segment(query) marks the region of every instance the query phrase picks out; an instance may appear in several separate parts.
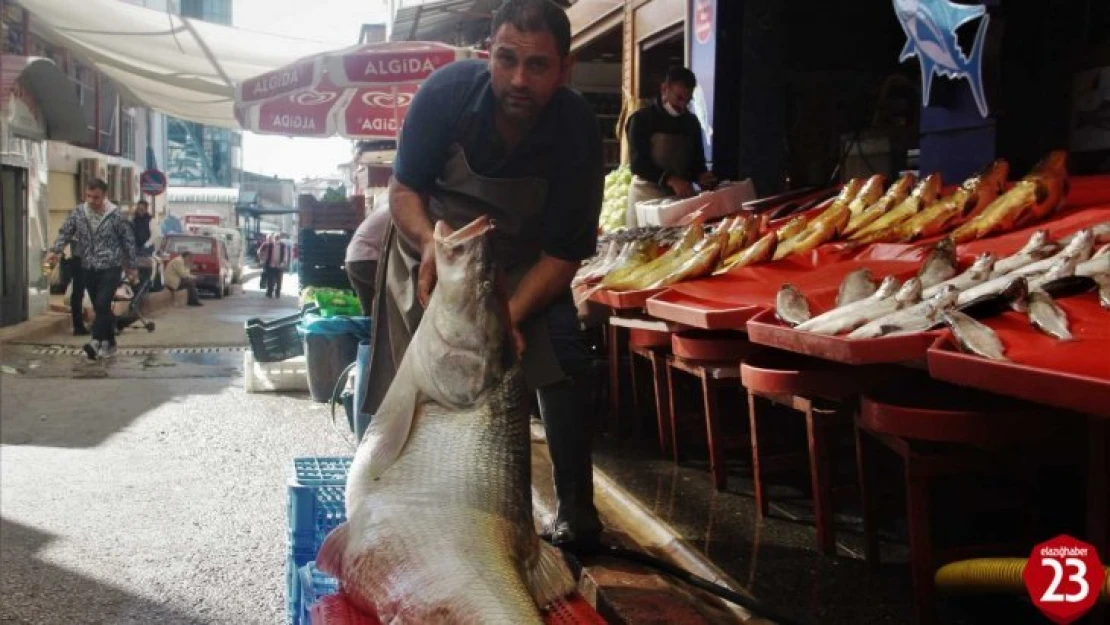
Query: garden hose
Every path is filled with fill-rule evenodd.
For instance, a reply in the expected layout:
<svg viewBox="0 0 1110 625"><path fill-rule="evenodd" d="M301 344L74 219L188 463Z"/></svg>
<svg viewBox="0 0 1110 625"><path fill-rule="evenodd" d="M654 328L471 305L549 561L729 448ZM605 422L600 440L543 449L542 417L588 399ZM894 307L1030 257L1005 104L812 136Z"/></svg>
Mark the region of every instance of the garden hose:
<svg viewBox="0 0 1110 625"><path fill-rule="evenodd" d="M1022 575L1027 562L1026 558L980 558L954 562L941 567L935 574L935 583L938 591L949 594L1026 593L1026 588ZM1100 602L1110 603L1110 573L1109 571L1099 592Z"/></svg>

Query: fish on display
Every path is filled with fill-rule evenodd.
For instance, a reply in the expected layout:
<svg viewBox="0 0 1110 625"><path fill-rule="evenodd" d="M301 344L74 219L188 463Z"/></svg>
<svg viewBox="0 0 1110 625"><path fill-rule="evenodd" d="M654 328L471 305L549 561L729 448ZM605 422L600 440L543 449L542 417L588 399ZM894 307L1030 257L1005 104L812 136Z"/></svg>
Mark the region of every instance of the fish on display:
<svg viewBox="0 0 1110 625"><path fill-rule="evenodd" d="M870 270L866 268L851 271L843 280L839 287L835 306L840 307L864 299L874 294L878 288L878 284L874 279Z"/></svg>
<svg viewBox="0 0 1110 625"><path fill-rule="evenodd" d="M1110 222L1102 222L1089 228L1092 232L1096 245L1110 243ZM1067 245L1074 238L1078 236L1078 232L1061 239L1060 242L1063 245Z"/></svg>
<svg viewBox="0 0 1110 625"><path fill-rule="evenodd" d="M876 300L869 298L832 311L841 313L808 327L801 323L798 328L817 333L833 335L852 331L874 320L920 302L922 289L920 280L915 277L906 281L892 296ZM818 320L814 318L808 323Z"/></svg>
<svg viewBox="0 0 1110 625"><path fill-rule="evenodd" d="M856 215L862 212L868 207L877 202L884 194L883 190L886 184L886 176L879 174L875 174L869 178L860 190L856 197L851 200L848 205L851 215ZM913 186L911 181L908 186Z"/></svg>
<svg viewBox="0 0 1110 625"><path fill-rule="evenodd" d="M849 333L847 337L852 339L873 338L890 335L911 333L927 331L941 322L941 315L955 307L958 294L957 289L951 285L940 286L927 300L873 321Z"/></svg>
<svg viewBox="0 0 1110 625"><path fill-rule="evenodd" d="M957 310L977 319L983 319L999 315L1010 310L1022 311L1025 298L1029 291L1029 284L1026 278L1022 276L1009 276L1004 278L1003 286L965 301L962 292L957 299Z"/></svg>
<svg viewBox="0 0 1110 625"><path fill-rule="evenodd" d="M778 235L776 231L771 231L745 249L724 260L714 272L715 276L740 268L770 260L777 245Z"/></svg>
<svg viewBox="0 0 1110 625"><path fill-rule="evenodd" d="M843 305L816 316L797 326L797 329L825 334L835 334L844 330L838 329L844 323L844 319L858 314L863 310L895 295L902 284L895 276L886 276L872 295L863 299Z"/></svg>
<svg viewBox="0 0 1110 625"><path fill-rule="evenodd" d="M960 307L976 299L1002 291L1011 282L1014 277L1027 276L1034 276L1049 270L1059 258L1070 255L1074 255L1082 261L1090 257L1093 247L1093 234L1089 229L1081 232L1062 250L1053 256L1039 260L1023 266L1006 275L997 277L972 287L960 293L959 302Z"/></svg>
<svg viewBox="0 0 1110 625"><path fill-rule="evenodd" d="M968 315L957 310L951 310L943 313L942 318L951 331L957 343L963 351L994 360L1006 361L1005 347L995 332L989 327Z"/></svg>
<svg viewBox="0 0 1110 625"><path fill-rule="evenodd" d="M900 240L897 229L904 222L920 212L925 207L932 204L936 201L941 189L942 183L940 175L935 173L927 176L918 183L909 197L904 200L895 207L849 236L849 240L861 243L870 243L887 242Z"/></svg>
<svg viewBox="0 0 1110 625"><path fill-rule="evenodd" d="M928 298L943 288L950 286L958 292L985 281L989 278L992 268L995 264L995 256L989 252L981 253L967 270L954 277L925 289L922 296Z"/></svg>
<svg viewBox="0 0 1110 625"><path fill-rule="evenodd" d="M961 219L973 217L996 198L1001 191L1009 171L1008 162L1003 159L996 159L981 172L965 180L954 193L927 206L920 212L899 225L893 238L900 241L907 242L939 234Z"/></svg>
<svg viewBox="0 0 1110 625"><path fill-rule="evenodd" d="M1068 326L1068 320L1065 313L1048 294L1040 290L1033 290L1026 296L1025 307L1032 326L1044 333L1060 340L1069 340L1073 338Z"/></svg>
<svg viewBox="0 0 1110 625"><path fill-rule="evenodd" d="M955 276L957 269L956 245L948 238L944 238L934 247L922 265L917 276L924 288L935 286Z"/></svg>
<svg viewBox="0 0 1110 625"><path fill-rule="evenodd" d="M1014 254L998 261L993 269L991 277L1002 276L1033 262L1048 257L1056 251L1057 246L1048 241L1048 230L1039 230L1033 233L1025 245Z"/></svg>
<svg viewBox="0 0 1110 625"><path fill-rule="evenodd" d="M811 315L808 303L804 295L793 285L786 283L781 286L776 296L776 304L775 313L777 318L788 325L793 327L808 320Z"/></svg>
<svg viewBox="0 0 1110 625"><path fill-rule="evenodd" d="M487 218L481 218L452 234L440 221L434 235L438 280L430 301L395 376L356 453L346 484L347 521L328 534L317 558L319 569L338 578L346 596L361 609L374 612L382 623L544 623L540 608L574 591L576 582L558 550L541 541L535 531L531 495L530 403L523 372L515 356L503 290L499 288L488 235L492 227Z"/></svg>
<svg viewBox="0 0 1110 625"><path fill-rule="evenodd" d="M900 177L887 191L882 197L868 206L863 207L859 197L851 203L852 216L847 227L842 234L848 236L871 223L906 199L911 191L915 183L915 178L914 174L907 172Z"/></svg>
<svg viewBox="0 0 1110 625"><path fill-rule="evenodd" d="M999 196L976 217L966 222L951 234L958 244L985 237L996 232L1006 232L1027 222L1043 218L1058 208L1063 202L1068 190L1066 166L1066 152L1054 151L1041 160L1032 171Z"/></svg>

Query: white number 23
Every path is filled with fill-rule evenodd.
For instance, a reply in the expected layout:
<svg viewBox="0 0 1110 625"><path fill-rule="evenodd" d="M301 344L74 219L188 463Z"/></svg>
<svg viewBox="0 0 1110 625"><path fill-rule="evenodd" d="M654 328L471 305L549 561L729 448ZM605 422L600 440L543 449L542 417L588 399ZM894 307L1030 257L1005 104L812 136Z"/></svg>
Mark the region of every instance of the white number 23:
<svg viewBox="0 0 1110 625"><path fill-rule="evenodd" d="M1085 577L1087 570L1084 561L1076 558L1066 558L1065 565L1070 568L1074 568L1075 572L1068 577L1068 581L1078 584L1080 588L1079 592L1072 594L1058 594L1058 590L1064 574L1064 569L1061 565L1059 560L1051 558L1042 558L1042 564L1052 568L1054 573L1052 581L1040 601L1055 603L1063 602L1070 603L1080 602L1087 598L1090 590L1088 583Z"/></svg>

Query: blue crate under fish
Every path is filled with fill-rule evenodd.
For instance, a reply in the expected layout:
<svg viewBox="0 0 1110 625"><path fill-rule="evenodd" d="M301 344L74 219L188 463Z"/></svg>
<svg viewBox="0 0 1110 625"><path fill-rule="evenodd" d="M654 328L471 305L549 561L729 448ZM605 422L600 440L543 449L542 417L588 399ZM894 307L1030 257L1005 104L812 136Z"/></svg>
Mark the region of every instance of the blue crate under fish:
<svg viewBox="0 0 1110 625"><path fill-rule="evenodd" d="M341 485L345 485L352 460L352 457L303 457L293 459L293 483L304 486Z"/></svg>
<svg viewBox="0 0 1110 625"><path fill-rule="evenodd" d="M300 591L299 610L300 625L311 625L310 611L318 600L338 592L339 584L337 579L318 570L313 561L299 569L299 587Z"/></svg>
<svg viewBox="0 0 1110 625"><path fill-rule="evenodd" d="M313 487L290 485L288 489L288 517L289 539L291 548L297 550L318 550L327 534L346 520L345 497L345 488L341 486L325 486Z"/></svg>

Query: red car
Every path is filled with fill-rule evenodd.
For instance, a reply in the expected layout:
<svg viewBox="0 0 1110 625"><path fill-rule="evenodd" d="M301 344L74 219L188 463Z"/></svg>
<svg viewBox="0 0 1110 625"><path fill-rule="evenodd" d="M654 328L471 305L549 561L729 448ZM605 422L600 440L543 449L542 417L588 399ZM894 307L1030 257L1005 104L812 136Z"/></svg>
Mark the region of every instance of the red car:
<svg viewBox="0 0 1110 625"><path fill-rule="evenodd" d="M164 263L168 263L183 252L188 251L192 253L190 271L196 278L198 288L213 292L218 299L229 294L233 276L233 270L224 242L215 237L207 236L171 234L164 237L161 241L159 249L159 256Z"/></svg>

